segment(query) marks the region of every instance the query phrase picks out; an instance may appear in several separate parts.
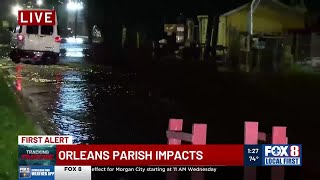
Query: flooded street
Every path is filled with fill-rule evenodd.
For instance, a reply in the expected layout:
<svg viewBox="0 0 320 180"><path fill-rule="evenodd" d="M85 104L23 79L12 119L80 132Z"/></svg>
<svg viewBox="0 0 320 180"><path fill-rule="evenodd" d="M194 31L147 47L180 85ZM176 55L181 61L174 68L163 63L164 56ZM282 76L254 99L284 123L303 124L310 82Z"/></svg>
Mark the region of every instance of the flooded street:
<svg viewBox="0 0 320 180"><path fill-rule="evenodd" d="M287 126L287 135L291 144L303 144L304 152L304 167L318 167L319 158L315 158L314 154L318 152L316 141L319 137L318 108L320 104L320 76L308 77L295 77L272 75L251 76L249 75L224 73L205 75L198 72L188 73L169 70L160 75L155 72L149 75L130 72L121 72L110 67L101 67L90 64L80 55L84 46L80 47L71 46L67 57L61 57L61 64L50 66L38 66L22 64L17 65L6 59L1 59L1 68L9 72L8 76L13 80L16 90L37 102L38 107L47 112L49 116L50 123L43 127L46 131L64 135L72 135L75 139L75 143L131 144L166 144L166 132L169 118L181 118L185 120L184 131L191 131L192 123L208 123L208 144L222 144L243 143L244 121L260 121L260 131L270 133L273 125ZM315 168L305 169L300 176L294 167L291 176L300 177L318 173Z"/></svg>
<svg viewBox="0 0 320 180"><path fill-rule="evenodd" d="M50 123L40 122L46 120L39 120L39 124L43 126L45 132L64 135L73 135L75 143L121 143L114 138L104 138L107 132L116 133L132 126L125 123L118 125L118 122L122 123L121 118L128 120L137 118L135 117L124 117L131 109L138 108L135 105L130 109L131 103L128 101L137 102L143 105L145 100L139 98L142 96L148 97L149 93L144 87L138 87L134 73L117 73L112 71L113 68L97 66L90 64L85 60L82 51L88 46L76 44L69 44L62 46L68 51L61 57L59 65L43 66L37 66L25 64L14 64L8 59L1 59L1 68L8 72L8 77L12 79L14 85L17 90L37 104L38 107L49 115ZM132 130L127 130L122 134L131 136ZM133 139L126 138L129 142ZM137 114L140 111L136 110Z"/></svg>

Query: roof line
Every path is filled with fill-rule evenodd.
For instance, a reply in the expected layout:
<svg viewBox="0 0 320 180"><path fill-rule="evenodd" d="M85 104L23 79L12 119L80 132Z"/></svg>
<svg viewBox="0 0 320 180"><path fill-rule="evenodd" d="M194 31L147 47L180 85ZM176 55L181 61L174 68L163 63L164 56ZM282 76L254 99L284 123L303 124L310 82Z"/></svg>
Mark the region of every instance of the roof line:
<svg viewBox="0 0 320 180"><path fill-rule="evenodd" d="M247 4L242 5L235 9L229 11L221 15L222 16L227 16L240 11L246 8L249 4L250 3L245 3Z"/></svg>
<svg viewBox="0 0 320 180"><path fill-rule="evenodd" d="M299 10L295 8L289 6L283 3L278 1L279 0L273 0L270 2L272 2L280 6L281 7L286 8L286 9L294 11L298 13L304 13ZM245 3L247 4L242 5L235 9L229 11L221 15L222 16L227 16L240 11L244 9L251 4L249 3Z"/></svg>
<svg viewBox="0 0 320 180"><path fill-rule="evenodd" d="M294 11L298 13L305 13L300 10L294 7L289 6L283 3L278 1L279 0L273 0L271 1L277 4L282 7L292 11Z"/></svg>

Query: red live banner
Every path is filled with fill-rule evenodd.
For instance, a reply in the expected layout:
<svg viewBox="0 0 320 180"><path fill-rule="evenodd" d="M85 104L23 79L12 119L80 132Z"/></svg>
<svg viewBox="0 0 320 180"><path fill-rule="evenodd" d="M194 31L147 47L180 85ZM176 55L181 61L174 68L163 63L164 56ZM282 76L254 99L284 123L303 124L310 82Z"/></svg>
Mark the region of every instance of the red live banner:
<svg viewBox="0 0 320 180"><path fill-rule="evenodd" d="M26 10L19 10L18 13L18 25L23 26L21 25L35 26L42 25L47 26L51 26L56 25L56 12L53 10L39 10L30 9Z"/></svg>
<svg viewBox="0 0 320 180"><path fill-rule="evenodd" d="M56 145L56 165L74 165L105 166L243 166L244 160L244 149L243 145Z"/></svg>

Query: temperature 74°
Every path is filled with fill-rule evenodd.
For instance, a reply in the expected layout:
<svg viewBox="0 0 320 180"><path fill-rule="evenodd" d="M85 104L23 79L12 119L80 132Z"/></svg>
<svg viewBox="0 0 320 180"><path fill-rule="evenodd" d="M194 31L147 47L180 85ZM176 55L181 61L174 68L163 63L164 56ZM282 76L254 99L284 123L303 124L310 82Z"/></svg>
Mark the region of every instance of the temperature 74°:
<svg viewBox="0 0 320 180"><path fill-rule="evenodd" d="M249 156L249 161L257 161L259 158L259 156Z"/></svg>

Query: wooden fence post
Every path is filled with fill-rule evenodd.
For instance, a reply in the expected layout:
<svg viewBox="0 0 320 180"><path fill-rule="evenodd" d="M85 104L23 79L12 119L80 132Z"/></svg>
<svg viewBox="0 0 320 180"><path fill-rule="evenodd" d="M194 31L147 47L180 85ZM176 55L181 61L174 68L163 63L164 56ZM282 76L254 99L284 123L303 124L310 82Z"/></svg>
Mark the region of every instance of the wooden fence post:
<svg viewBox="0 0 320 180"><path fill-rule="evenodd" d="M258 128L258 122L245 122L244 133L244 144L247 145L254 145L258 144L259 135ZM244 170L244 180L256 180L256 168L254 167L245 167Z"/></svg>
<svg viewBox="0 0 320 180"><path fill-rule="evenodd" d="M192 144L197 145L204 145L206 144L207 128L207 124L195 124L193 125L192 136ZM191 175L191 180L203 180L205 179L204 172L192 172Z"/></svg>
<svg viewBox="0 0 320 180"><path fill-rule="evenodd" d="M286 127L282 127L274 126L272 129L272 144L287 144ZM285 168L283 167L272 167L271 170L271 180L284 180Z"/></svg>
<svg viewBox="0 0 320 180"><path fill-rule="evenodd" d="M183 119L169 119L169 125L168 130L171 131L178 131L178 132L182 131L183 123ZM176 172L170 172L165 175L167 176L166 179L169 180L175 180L179 179L179 174ZM171 145L179 145L181 144L181 140L172 138L168 138L168 144Z"/></svg>
<svg viewBox="0 0 320 180"><path fill-rule="evenodd" d="M183 123L183 119L170 119L169 121L169 125L167 133L168 143L170 145L181 145L182 140L193 144L194 145L205 145L206 143L207 128L207 124L193 124L192 133L193 134L182 132ZM191 180L204 180L204 172L192 172L191 175ZM176 172L169 172L168 171L166 180L175 180L179 179L179 174Z"/></svg>
<svg viewBox="0 0 320 180"><path fill-rule="evenodd" d="M257 142L261 141L265 142L269 139L267 139L267 134L263 132L259 132L258 123L259 122L245 122L245 132L244 134L245 144L250 144L254 145L259 143ZM272 128L272 137L271 144L286 144L288 143L288 139L286 135L286 127L282 127L274 126ZM271 170L271 180L284 180L284 177L285 171L284 167L272 167ZM256 180L256 167L245 167L244 172L244 180Z"/></svg>
<svg viewBox="0 0 320 180"><path fill-rule="evenodd" d="M182 131L183 123L183 119L170 119L169 121L169 125L168 130L171 131L178 131L178 132ZM179 145L181 144L181 140L180 139L168 138L168 144L171 145Z"/></svg>

